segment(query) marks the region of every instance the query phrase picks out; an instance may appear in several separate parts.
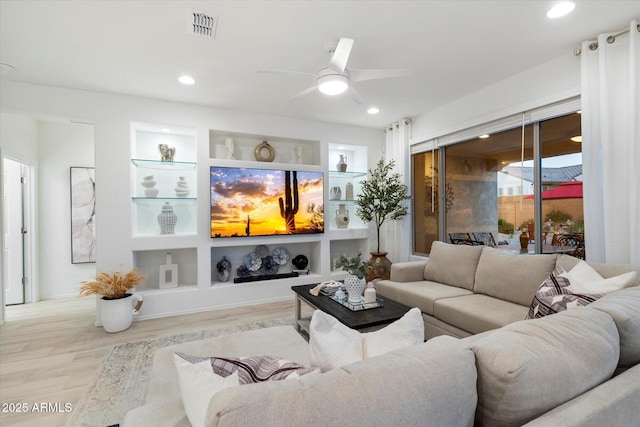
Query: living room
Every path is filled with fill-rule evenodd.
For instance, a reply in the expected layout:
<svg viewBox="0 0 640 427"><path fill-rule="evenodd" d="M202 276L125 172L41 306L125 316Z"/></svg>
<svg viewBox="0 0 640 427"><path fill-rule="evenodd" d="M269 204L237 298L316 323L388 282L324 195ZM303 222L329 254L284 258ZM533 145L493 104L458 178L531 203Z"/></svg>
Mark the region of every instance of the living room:
<svg viewBox="0 0 640 427"><path fill-rule="evenodd" d="M633 2L620 2L616 12L609 2L599 2L601 16L612 15L610 24L602 22L569 40L556 40L555 54L521 69L488 70L496 76L487 78L482 86L466 89L431 82L423 97L443 100L417 111L399 109L373 119L360 111L364 107L344 98L335 110L328 99L312 100L314 104L288 103L288 98L306 87L304 81L292 82L282 76L261 75L261 84L279 92L280 110L263 111L259 108L235 109L230 95L217 92L211 98L228 96L218 106L190 100L199 89L177 95L173 100L133 94L105 93L99 86L78 88L19 77L20 63L12 75L2 72L2 154L37 166L38 191L33 196L38 205L36 254L30 267L34 271L32 284L27 285L29 301L47 300L47 310L55 310L57 298L76 298L80 282L95 278L95 272L124 270L145 262L153 264L155 272L169 247L191 277L178 292L147 292L139 326L156 317L217 310L206 320L249 315L247 308L259 303L269 319L292 314L291 281L211 286L211 268L223 255L224 242L213 248L208 221L209 163L211 158L225 159L226 153L219 143L212 156L209 142L219 132L230 132L238 142L244 134L277 140L276 153L292 152L297 140L311 151L304 160L307 169L331 171L337 159L329 158L330 144L340 143L366 147L367 164L372 167L383 152L395 159L408 179L410 154L419 147L429 148L435 138L581 96L580 59L572 52L585 40L595 38L599 33L624 29L639 12ZM197 218L190 236L178 236L167 246L158 245L160 236L147 241L132 235L132 136L137 130L132 124L151 124L187 128L198 142L194 159L198 165L196 182L189 183L199 197L191 214ZM69 259L68 168L76 166L96 167L98 256L95 264L72 264ZM333 230L320 240L290 239L291 254L308 253L320 282L332 276L331 252L355 248L368 253L376 242L359 231L351 231L347 240ZM408 220L399 227L397 238L383 237L384 244L397 262L415 259L410 246L400 244L412 240L412 229ZM287 54L273 50L273 61L247 65L239 58L244 74L253 74L256 68L298 68L297 62L287 62ZM410 117L411 131L401 145L390 143L382 129ZM374 51L369 54L382 57L357 66L381 68L421 68L406 60L383 60L387 52ZM194 2L191 7L221 14L216 43L225 39L224 14L212 4ZM281 245L276 237L234 243L239 254L260 243L275 247ZM316 63L328 58L321 44L330 40L320 37L319 46L308 46ZM347 19L342 18L329 38L348 36ZM93 320L100 322L92 297L78 302L93 313ZM305 116L283 112L283 108L302 110L315 108L315 103L323 104ZM481 56L482 48L459 54L466 62ZM263 139L257 138L239 148L246 156ZM3 24L12 19L10 2L3 2ZM354 52L370 43L365 36L355 36ZM12 41L3 35L2 63L13 61L3 54ZM400 79L388 79L386 89L390 94ZM11 328L10 315L6 314L2 337ZM102 328L94 328L85 338L100 341L96 334ZM254 11L248 24L257 25L261 14ZM440 79L447 82L449 67L443 66ZM131 340L144 339L144 333L127 337ZM361 93L370 94L369 87L362 83ZM111 338L111 346L128 338ZM403 93L390 95L396 103ZM8 309L17 313L24 308L17 306ZM400 23L407 16L393 15ZM446 91L457 93L452 97L444 97ZM238 90L242 83L228 84ZM161 329L172 323L166 318ZM63 310L74 310L59 302ZM103 59L118 62L117 56ZM287 21L275 27L287 28ZM339 117L355 117L352 122ZM50 394L44 401L56 400ZM432 38L433 45L443 42ZM326 221L334 221L332 213ZM20 135L18 139L6 135Z"/></svg>

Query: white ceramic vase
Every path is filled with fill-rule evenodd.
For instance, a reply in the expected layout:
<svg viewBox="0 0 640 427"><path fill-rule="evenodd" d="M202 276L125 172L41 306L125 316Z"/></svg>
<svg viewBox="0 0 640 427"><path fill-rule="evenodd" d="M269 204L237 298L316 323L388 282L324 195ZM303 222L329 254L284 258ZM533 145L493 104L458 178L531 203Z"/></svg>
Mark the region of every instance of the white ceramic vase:
<svg viewBox="0 0 640 427"><path fill-rule="evenodd" d="M352 304L360 304L362 301L362 295L364 290L366 286L366 282L364 278L361 279L354 275L349 274L345 279L344 283L349 297L348 302Z"/></svg>
<svg viewBox="0 0 640 427"><path fill-rule="evenodd" d="M100 301L101 317L102 325L106 332L113 333L123 331L129 328L132 324L133 316L138 314L139 310L143 303L143 297L138 294L126 294L126 297L115 299L106 299L103 297ZM134 303L136 304L134 308Z"/></svg>

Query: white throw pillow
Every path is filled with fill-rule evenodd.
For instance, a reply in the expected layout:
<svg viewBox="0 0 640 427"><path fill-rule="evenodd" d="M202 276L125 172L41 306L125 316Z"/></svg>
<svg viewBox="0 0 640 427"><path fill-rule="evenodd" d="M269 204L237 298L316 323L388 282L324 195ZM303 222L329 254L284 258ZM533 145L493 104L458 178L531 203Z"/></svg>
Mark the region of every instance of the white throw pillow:
<svg viewBox="0 0 640 427"><path fill-rule="evenodd" d="M348 327L341 323L334 317L317 309L313 314L310 326L310 360L312 366L318 366L324 369L332 369L398 349L418 344L424 342L424 327L421 312L418 308L412 308L401 318L387 326L377 331L366 333L361 333Z"/></svg>
<svg viewBox="0 0 640 427"><path fill-rule="evenodd" d="M633 285L637 280L637 273L633 271L609 278L605 279L585 261L581 260L569 271L560 275L566 277L570 283L569 289L574 293L595 294L604 294L613 292Z"/></svg>
<svg viewBox="0 0 640 427"><path fill-rule="evenodd" d="M206 362L202 362L194 364L184 359L178 355L174 353L174 362L178 372L180 389L182 397L185 412L190 422L193 427L204 427L205 419L210 400L217 392L223 389L239 385L238 375L237 371L226 377L219 376L213 373L210 363Z"/></svg>

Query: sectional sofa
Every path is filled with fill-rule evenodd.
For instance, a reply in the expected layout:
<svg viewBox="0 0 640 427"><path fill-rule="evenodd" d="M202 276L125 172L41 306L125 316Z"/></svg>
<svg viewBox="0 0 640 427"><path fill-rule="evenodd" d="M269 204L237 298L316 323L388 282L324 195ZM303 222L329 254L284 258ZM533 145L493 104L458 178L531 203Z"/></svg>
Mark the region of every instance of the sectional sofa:
<svg viewBox="0 0 640 427"><path fill-rule="evenodd" d="M568 255L547 254L535 255L520 255L487 246L456 245L435 241L432 246L428 260L392 264L390 280L379 281L375 286L378 293L406 305L419 307L423 314L426 340L443 334L461 338L501 327L525 318L528 312L534 296L542 282L559 266L569 272L580 260ZM592 264L593 268L605 278L636 271L635 285L640 285L640 266L630 265Z"/></svg>
<svg viewBox="0 0 640 427"><path fill-rule="evenodd" d="M391 282L379 283L379 292L385 294L393 288L398 296L403 285L415 295L404 303L420 306L431 335L438 335L425 342L345 365L323 373L286 380L243 385L220 390L209 400L198 425L215 426L477 426L589 426L628 427L640 424L640 285L609 293L586 307L567 310L537 319L523 320L528 310L524 303L535 291L529 282L546 280L542 273L558 263L573 264L573 259L552 256L508 258L516 272L504 273L500 263L493 264L498 253L488 252L488 258L482 259L487 248L480 248L481 255L447 259L447 276L438 279L469 285L469 289L424 279L426 264L420 263L422 276L418 277L419 264L396 266ZM181 393L172 357L176 351L202 356L239 356L275 354L304 365L309 366L309 344L289 326L251 331L167 348L156 351L151 380L144 405L127 412L122 426L190 426L184 410L185 392ZM453 298L466 298L473 321L464 321L463 303L444 305L453 311L447 317L437 318L439 304ZM613 275L618 271L638 271L638 266L597 266L601 274ZM428 263L438 264L438 258L451 248L444 245L445 252L434 250ZM473 283L465 282L469 274L474 256L477 260ZM420 284L433 288L437 295L421 293L417 289ZM502 279L502 286L495 285L488 291L489 277ZM525 295L518 287L530 286L532 294ZM450 336L455 332L466 337L461 339Z"/></svg>

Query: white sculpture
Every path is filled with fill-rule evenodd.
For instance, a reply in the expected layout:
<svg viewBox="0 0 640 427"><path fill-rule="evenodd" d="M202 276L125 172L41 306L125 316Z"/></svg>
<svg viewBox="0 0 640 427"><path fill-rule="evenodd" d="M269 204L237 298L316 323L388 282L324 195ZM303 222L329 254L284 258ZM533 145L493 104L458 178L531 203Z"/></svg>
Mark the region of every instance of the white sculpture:
<svg viewBox="0 0 640 427"><path fill-rule="evenodd" d="M229 137L228 136L225 140L225 145L228 151L227 158L231 160L235 160L236 158L234 154L235 149L235 145L233 139Z"/></svg>

